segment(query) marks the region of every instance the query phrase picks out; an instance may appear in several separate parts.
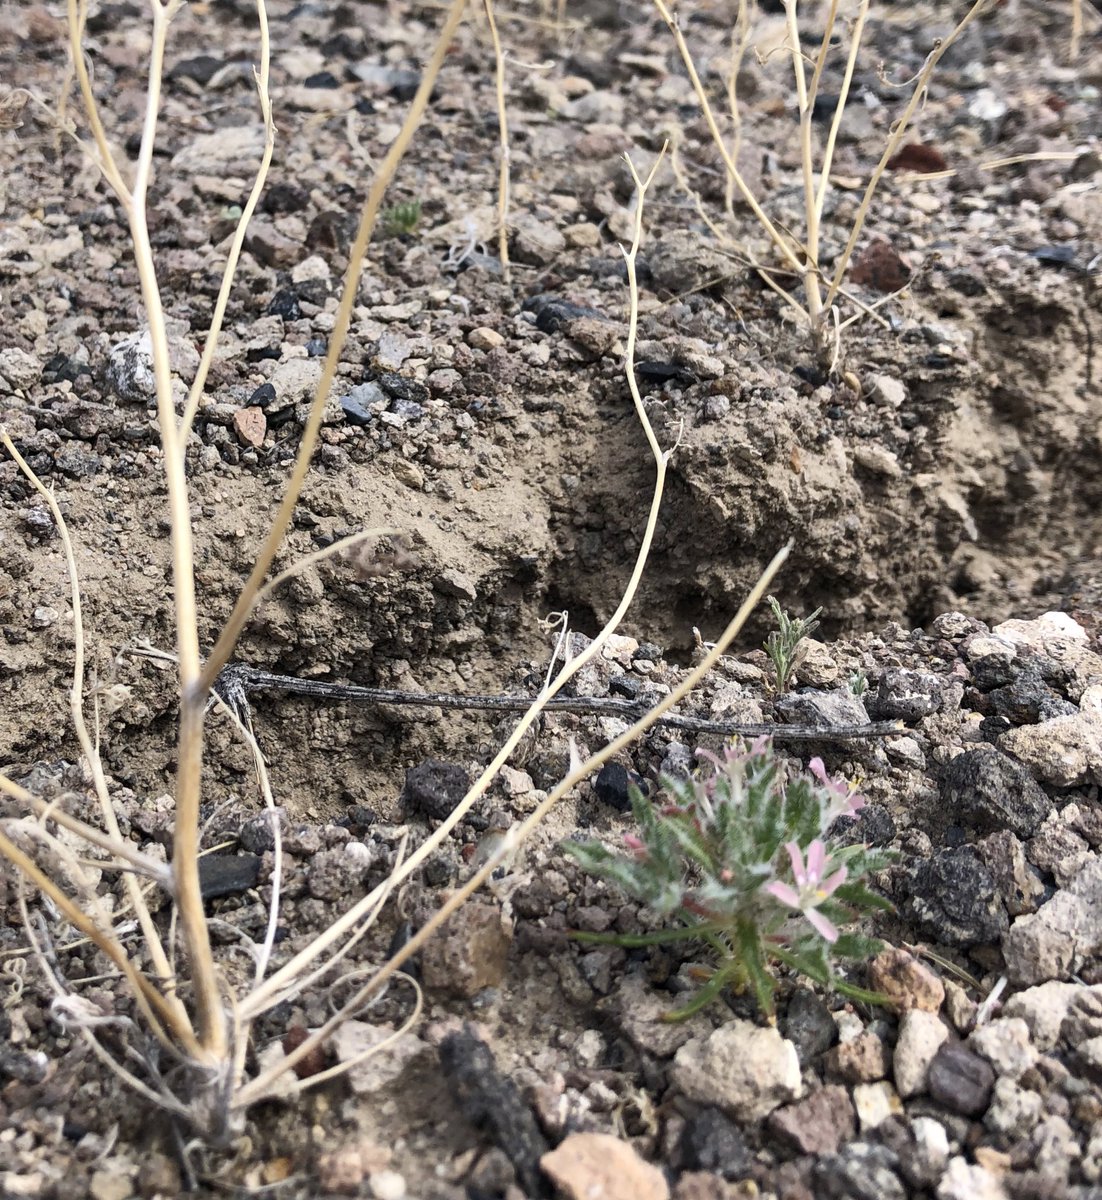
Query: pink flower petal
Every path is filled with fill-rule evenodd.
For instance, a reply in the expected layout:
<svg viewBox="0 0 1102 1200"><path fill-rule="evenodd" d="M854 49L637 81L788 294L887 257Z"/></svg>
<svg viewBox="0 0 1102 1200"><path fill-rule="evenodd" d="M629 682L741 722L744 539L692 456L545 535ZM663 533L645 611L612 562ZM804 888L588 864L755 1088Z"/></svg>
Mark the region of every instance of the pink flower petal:
<svg viewBox="0 0 1102 1200"><path fill-rule="evenodd" d="M839 886L845 882L848 873L847 868L843 865L833 874L828 878L822 881L819 886L819 892L820 898L824 899L830 896Z"/></svg>
<svg viewBox="0 0 1102 1200"><path fill-rule="evenodd" d="M807 864L806 868L809 886L817 886L822 877L825 860L825 844L817 838L809 845L807 853Z"/></svg>
<svg viewBox="0 0 1102 1200"><path fill-rule="evenodd" d="M807 875L804 865L803 856L797 842L792 841L784 845L789 856L795 880L798 886L803 887L807 882Z"/></svg>
<svg viewBox="0 0 1102 1200"><path fill-rule="evenodd" d="M795 890L788 885L780 881L774 881L766 886L764 890L789 907L796 909L801 908L801 897Z"/></svg>
<svg viewBox="0 0 1102 1200"><path fill-rule="evenodd" d="M813 908L804 910L804 915L816 931L828 942L833 944L839 938L839 931L823 914Z"/></svg>

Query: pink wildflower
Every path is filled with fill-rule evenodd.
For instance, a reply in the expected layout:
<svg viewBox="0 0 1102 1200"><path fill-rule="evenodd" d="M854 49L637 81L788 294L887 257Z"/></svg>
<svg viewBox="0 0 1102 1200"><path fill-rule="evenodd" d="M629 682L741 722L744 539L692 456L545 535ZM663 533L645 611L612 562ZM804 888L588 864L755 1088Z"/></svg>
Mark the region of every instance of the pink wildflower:
<svg viewBox="0 0 1102 1200"><path fill-rule="evenodd" d="M765 890L789 907L799 911L825 940L832 943L838 939L839 931L818 909L819 905L831 895L847 878L847 869L843 865L824 879L827 864L825 844L817 838L808 846L806 863L797 842L788 842L785 846L790 858L796 889L780 880L767 885Z"/></svg>
<svg viewBox="0 0 1102 1200"><path fill-rule="evenodd" d="M817 756L808 763L808 770L831 795L832 799L829 823L841 816L852 816L865 807L865 801L848 784L834 779L827 773L822 759Z"/></svg>

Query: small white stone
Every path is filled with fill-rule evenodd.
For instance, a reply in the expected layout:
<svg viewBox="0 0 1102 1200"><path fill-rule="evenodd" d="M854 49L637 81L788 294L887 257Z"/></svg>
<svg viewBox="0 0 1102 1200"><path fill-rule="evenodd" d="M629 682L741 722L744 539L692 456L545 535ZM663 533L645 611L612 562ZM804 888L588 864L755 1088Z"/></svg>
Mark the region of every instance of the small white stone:
<svg viewBox="0 0 1102 1200"><path fill-rule="evenodd" d="M37 357L14 346L0 350L0 382L6 381L15 389L26 389L32 387L38 380L41 374L42 366Z"/></svg>
<svg viewBox="0 0 1102 1200"><path fill-rule="evenodd" d="M1016 655L1015 643L1011 638L999 636L978 634L965 639L962 645L962 650L966 658L973 661L988 657L996 657L1004 661L1011 661Z"/></svg>
<svg viewBox="0 0 1102 1200"><path fill-rule="evenodd" d="M948 1037L949 1031L936 1014L917 1009L912 1009L904 1013L900 1021L899 1032L893 1055L893 1072L896 1087L901 1098L909 1098L925 1091L928 1069L938 1050Z"/></svg>
<svg viewBox="0 0 1102 1200"><path fill-rule="evenodd" d="M407 1186L404 1177L400 1174L392 1170L382 1170L370 1176L369 1183L371 1192L376 1200L401 1200L406 1194Z"/></svg>
<svg viewBox="0 0 1102 1200"><path fill-rule="evenodd" d="M1045 642L1051 638L1066 639L1084 642L1089 641L1089 636L1081 624L1068 614L1063 612L1048 612L1033 620L1011 619L993 628L993 633L1010 641L1026 645L1036 649L1043 649Z"/></svg>
<svg viewBox="0 0 1102 1200"><path fill-rule="evenodd" d="M858 1084L853 1087L853 1100L862 1133L875 1128L889 1118L903 1113L903 1106L899 1096L892 1084L886 1081Z"/></svg>
<svg viewBox="0 0 1102 1200"><path fill-rule="evenodd" d="M467 336L467 342L473 348L487 351L495 349L503 345L505 340L502 334L491 328L486 326L473 329Z"/></svg>
<svg viewBox="0 0 1102 1200"><path fill-rule="evenodd" d="M706 1037L693 1038L678 1050L671 1071L672 1083L690 1100L721 1107L737 1119L749 1121L763 1118L780 1105L800 1098L803 1088L796 1048L773 1028L762 1028L740 1019L725 1024Z"/></svg>
<svg viewBox="0 0 1102 1200"><path fill-rule="evenodd" d="M956 1156L950 1160L945 1174L938 1186L936 1194L938 1200L1006 1200L1008 1193L999 1179L983 1167L969 1164L963 1156Z"/></svg>
<svg viewBox="0 0 1102 1200"><path fill-rule="evenodd" d="M291 276L293 282L297 284L319 280L327 280L330 276L330 266L321 255L311 255L298 264L292 269Z"/></svg>
<svg viewBox="0 0 1102 1200"><path fill-rule="evenodd" d="M1008 1000L1003 1010L1005 1017L1021 1017L1029 1028L1033 1043L1041 1052L1053 1050L1059 1042L1061 1027L1075 997L1094 995L1102 999L1102 988L1087 988L1079 984L1052 980L1019 992Z"/></svg>
<svg viewBox="0 0 1102 1200"><path fill-rule="evenodd" d="M869 382L869 391L871 399L876 403L885 405L894 408L900 408L907 398L907 390L902 381L886 375L876 375Z"/></svg>
<svg viewBox="0 0 1102 1200"><path fill-rule="evenodd" d="M968 1040L968 1046L988 1060L999 1075L1016 1080L1037 1061L1037 1052L1030 1040L1029 1026L1022 1017L1000 1017L977 1030Z"/></svg>
<svg viewBox="0 0 1102 1200"><path fill-rule="evenodd" d="M916 192L910 198L911 205L920 212L926 215L931 215L943 207L943 200L934 194L927 192Z"/></svg>

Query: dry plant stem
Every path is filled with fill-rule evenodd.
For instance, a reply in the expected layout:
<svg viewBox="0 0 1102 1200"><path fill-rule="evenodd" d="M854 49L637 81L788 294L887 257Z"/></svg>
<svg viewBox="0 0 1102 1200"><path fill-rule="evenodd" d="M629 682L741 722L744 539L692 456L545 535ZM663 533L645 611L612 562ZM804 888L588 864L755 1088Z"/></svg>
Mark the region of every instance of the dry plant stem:
<svg viewBox="0 0 1102 1200"><path fill-rule="evenodd" d="M204 695L230 657L256 601L256 597L288 527L307 474L316 443L326 401L349 330L362 266L383 198L420 122L450 45L463 16L467 0L453 0L400 132L380 166L365 203L344 280L343 290L322 373L303 434L296 461L276 515L253 568L201 674L200 687Z"/></svg>
<svg viewBox="0 0 1102 1200"><path fill-rule="evenodd" d="M986 171L1029 162L1074 162L1082 156L1080 151L1055 152L1038 152L982 161L973 165L976 169ZM900 185L912 182L940 181L951 178L958 174L958 168L951 168L942 171L919 173L904 173L897 177L897 181Z"/></svg>
<svg viewBox="0 0 1102 1200"><path fill-rule="evenodd" d="M198 873L198 819L201 787L203 704L195 590L193 541L182 443L174 408L166 326L148 230L146 209L158 115L167 31L179 4L150 0L153 23L145 113L133 187L126 188L107 142L80 44L87 7L83 0L69 0L69 28L73 63L104 173L126 212L149 327L158 417L172 531L173 584L180 698L173 861L174 895L186 945L196 1014L198 1062L213 1065L225 1060L227 1040L219 985L203 908Z"/></svg>
<svg viewBox="0 0 1102 1200"><path fill-rule="evenodd" d="M834 153L843 116L851 87L857 58L862 42L870 0L862 0L851 31L850 47L845 70L821 165L819 184L815 202L815 217L817 231L821 221Z"/></svg>
<svg viewBox="0 0 1102 1200"><path fill-rule="evenodd" d="M39 893L55 904L67 922L91 941L116 967L125 977L135 998L153 1033L167 1049L177 1045L189 1053L199 1052L198 1043L181 1028L175 1008L139 971L113 934L105 931L73 902L52 879L39 869L36 863L0 829L0 854L11 863L26 877ZM173 1037L168 1036L167 1029L173 1030Z"/></svg>
<svg viewBox="0 0 1102 1200"><path fill-rule="evenodd" d="M328 546L305 556L271 579L258 591L254 602L254 606L259 604L270 595L283 583L297 575L310 566L323 561L357 545L369 538L391 536L401 532L397 528L381 527L377 529L364 530L337 540Z"/></svg>
<svg viewBox="0 0 1102 1200"><path fill-rule="evenodd" d="M119 1076L137 1094L143 1096L157 1107L165 1108L182 1118L187 1116L187 1108L169 1094L156 1092L121 1064L98 1040L91 1028L77 1021L77 1031L93 1054L112 1072ZM20 894L20 910L29 944L29 951L36 959L43 975L59 1000L65 1000L69 994L59 975L51 966L52 954L48 954L32 929L32 923L26 908L25 895Z"/></svg>
<svg viewBox="0 0 1102 1200"><path fill-rule="evenodd" d="M456 808L392 877L359 901L314 942L299 953L241 1001L240 1009L243 1020L250 1020L276 1002L278 997L306 970L349 930L353 929L372 908L384 887L393 887L409 876L447 837L487 788L548 701L598 653L622 620L635 595L650 552L662 497L669 454L660 448L642 402L635 377L634 354L638 323L638 286L634 267L641 239L645 194L661 161L661 154L644 182L628 161L639 192L632 248L626 253L630 290L630 316L625 369L637 413L656 461L656 478L651 507L634 568L619 605L592 643L580 654L568 662L549 685L535 699L498 752Z"/></svg>
<svg viewBox="0 0 1102 1200"><path fill-rule="evenodd" d="M39 818L53 821L93 845L119 858L139 874L154 880L166 888L170 886L170 872L166 864L143 854L124 839L116 839L89 825L35 796L0 773L0 791L33 810ZM108 864L96 863L101 868Z"/></svg>
<svg viewBox="0 0 1102 1200"><path fill-rule="evenodd" d="M728 174L734 185L788 265L802 275L805 267L790 246L787 238L777 229L761 207L743 177L731 155L719 128L711 105L678 22L664 0L653 0L662 18L672 33L694 89L713 140L723 159Z"/></svg>
<svg viewBox="0 0 1102 1200"><path fill-rule="evenodd" d="M742 136L742 120L737 91L738 78L749 41L750 26L747 0L739 0L737 13L731 41L731 64L726 79L726 88L732 127L730 154L731 160L737 164L740 155ZM733 178L728 171L725 184L725 205L729 220L734 223L734 199L735 187Z"/></svg>
<svg viewBox="0 0 1102 1200"><path fill-rule="evenodd" d="M394 1043L415 1024L422 1010L423 994L420 985L410 976L402 972L393 972L415 988L415 1002L410 1014L398 1028L379 1042L352 1058L288 1086L279 1093L271 1091L275 1082L318 1048L343 1024L354 1017L382 986L375 978L358 990L351 999L283 1059L241 1088L234 1098L234 1107L241 1109L278 1094L295 1095L348 1072Z"/></svg>
<svg viewBox="0 0 1102 1200"><path fill-rule="evenodd" d="M812 86L808 87L797 19L797 0L784 0L790 53L792 57L800 120L800 140L805 212L806 243L803 276L807 315L812 331L818 334L820 330L822 306L818 266L819 242L819 224L817 214L813 146L812 116L815 93L829 46L839 0L831 0L820 51L814 70ZM840 97L839 107L844 103Z"/></svg>
<svg viewBox="0 0 1102 1200"><path fill-rule="evenodd" d="M83 712L85 675L84 657L85 643L79 580L72 543L64 517L52 491L46 488L15 447L6 432L0 431L0 439L20 469L49 507L61 540L70 587L74 632L74 659L72 683L70 689L70 715L81 750L91 774L108 838L86 837L90 842L110 851L147 873L154 860L131 852L121 832L110 797L98 749L89 735ZM141 889L140 880L128 873L124 882L129 900L139 922L156 974L165 980L171 977L168 958ZM184 1027L189 1025L186 1012L178 998L173 995L168 998ZM169 875L163 865L159 864L153 878L167 884Z"/></svg>
<svg viewBox="0 0 1102 1200"><path fill-rule="evenodd" d="M1078 61L1083 33L1083 5L1082 0L1071 0L1071 32L1069 48L1070 61L1074 64Z"/></svg>
<svg viewBox="0 0 1102 1200"><path fill-rule="evenodd" d="M237 225L227 258L222 280L201 358L180 423L180 446L184 447L204 391L206 381L215 353L246 233L266 182L274 151L275 128L269 91L270 65L270 39L265 0L257 0L257 13L260 36L260 68L254 72L265 131L265 145L260 166Z"/></svg>
<svg viewBox="0 0 1102 1200"><path fill-rule="evenodd" d="M948 37L936 44L918 75L914 89L901 117L896 121L881 157L866 187L845 247L838 260L824 304L829 308L838 294L849 263L864 226L873 197L889 161L897 152L912 118L924 96L926 87L932 74L941 58L990 2L990 0L976 0Z"/></svg>
<svg viewBox="0 0 1102 1200"><path fill-rule="evenodd" d="M510 187L510 156L505 89L505 62L494 13L493 0L484 0L484 6L495 57L495 87L499 132L499 144L498 232L499 254L504 280L509 281L510 271L508 253L508 222Z"/></svg>
<svg viewBox="0 0 1102 1200"><path fill-rule="evenodd" d="M245 724L230 707L219 701L217 706L233 723L252 754L258 787L270 817L273 837L273 854L270 878L272 894L264 940L257 958L253 985L260 983L267 971L277 931L283 864L282 836L277 808L271 786L267 766L251 727Z"/></svg>

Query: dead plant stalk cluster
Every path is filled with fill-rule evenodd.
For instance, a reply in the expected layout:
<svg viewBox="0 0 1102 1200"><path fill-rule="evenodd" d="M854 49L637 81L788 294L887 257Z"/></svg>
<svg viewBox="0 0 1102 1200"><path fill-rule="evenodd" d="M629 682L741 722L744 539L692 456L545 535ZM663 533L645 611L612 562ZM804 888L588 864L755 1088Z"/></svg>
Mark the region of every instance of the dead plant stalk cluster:
<svg viewBox="0 0 1102 1200"><path fill-rule="evenodd" d="M271 164L275 132L269 88L270 41L264 0L257 0L259 44L256 80L266 138L263 156L231 246L194 386L180 416L175 412L164 311L146 218L167 36L178 3L150 0L152 36L144 123L133 182L128 183L113 152L89 69L84 41L88 0L67 0L72 67L92 137L84 148L94 157L127 219L150 336L171 535L179 717L172 858L169 866L142 853L120 833L100 752L98 698L87 689L81 597L73 548L60 506L4 433L2 442L49 507L60 534L70 579L75 649L70 700L72 722L102 818L102 828L75 819L61 802L47 803L1 775L0 788L25 814L0 822L0 852L45 903L105 955L131 992L138 1018L120 1051L110 1052L96 1032L103 1019L53 968L43 922L23 903L28 938L56 994L55 1010L129 1086L189 1125L199 1137L217 1144L234 1135L248 1106L273 1094L292 1095L355 1065L355 1060L302 1080L287 1073L396 978L406 978L414 993L409 1022L419 1013L420 991L400 968L536 826L560 798L680 701L718 659L767 589L788 552L778 553L727 629L684 683L616 740L585 762L574 761L567 776L485 864L396 955L362 980L330 1020L278 1063L250 1077L246 1065L252 1025L264 1012L314 986L332 986L335 968L371 925L392 892L432 854L484 792L547 702L603 648L633 599L650 552L671 450L663 450L647 417L635 379L634 359L639 297L635 269L646 193L658 163L644 180L630 167L638 190L633 243L626 256L631 306L625 375L655 463L655 485L637 560L618 608L592 643L551 678L461 803L426 841L406 856L401 850L391 876L360 899L319 938L272 970L282 855L267 767L249 730L238 724L238 732L253 753L261 795L271 815L276 847L267 937L256 950L252 984L234 994L212 950L200 887L200 810L205 721L213 682L226 664L257 602L285 573L264 586L310 467L325 403L348 333L360 272L385 192L415 133L465 9L466 0L452 0L401 130L372 181L351 252L328 351L292 471L253 569L209 654L201 653L189 496L184 450L199 409L247 228ZM122 872L126 906L109 913L79 856L71 848L74 838L83 843L97 870ZM154 916L148 893L160 887L171 898L173 919L167 927ZM66 887L39 862L41 851L65 864ZM119 914L128 910L137 919L137 949L120 927ZM507 217L507 194L502 191L501 221Z"/></svg>
<svg viewBox="0 0 1102 1200"><path fill-rule="evenodd" d="M675 170L701 216L716 237L757 269L763 281L792 309L834 371L839 362L841 330L861 317L876 314L877 305L866 305L844 287L845 277L888 164L898 151L926 95L926 89L943 55L994 0L976 0L948 36L936 41L910 85L910 93L901 113L893 122L881 154L870 175L850 227L837 236L845 238L829 272L824 265L825 215L835 154L867 22L870 0L859 0L850 19L842 20L840 0L827 0L817 53L810 59L801 48L808 21L800 13L799 0L784 0L785 28L784 49L790 58L799 123L800 164L804 222L802 239L771 217L738 165L743 130L738 97L738 76L753 33L747 0L740 0L725 83L730 137L725 134L679 20L678 12L663 0L653 2L669 30L684 65L711 138L728 178L726 224L721 224L707 210L678 161L675 142ZM817 162L813 115L831 50L838 41L848 45L836 106ZM736 194L750 211L781 263L764 263L734 233L741 226L733 209ZM846 300L856 311L843 319L838 308L839 300ZM803 292L784 286L784 279L797 279Z"/></svg>

